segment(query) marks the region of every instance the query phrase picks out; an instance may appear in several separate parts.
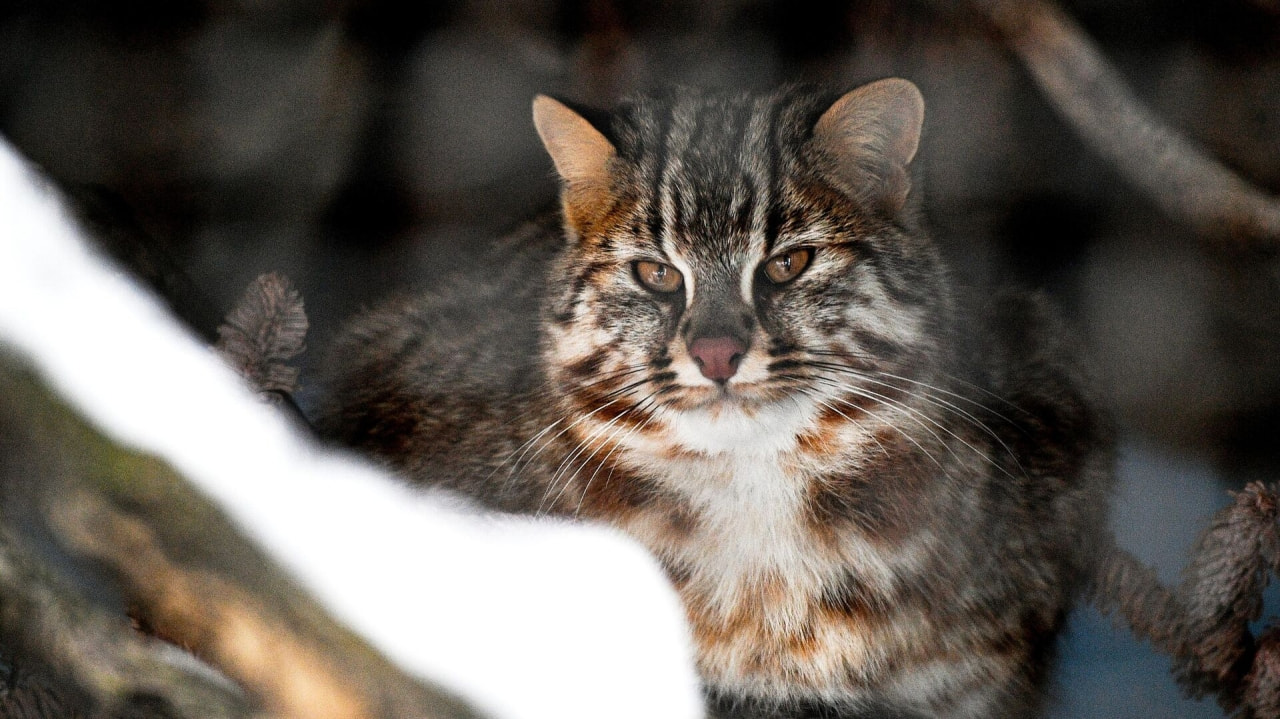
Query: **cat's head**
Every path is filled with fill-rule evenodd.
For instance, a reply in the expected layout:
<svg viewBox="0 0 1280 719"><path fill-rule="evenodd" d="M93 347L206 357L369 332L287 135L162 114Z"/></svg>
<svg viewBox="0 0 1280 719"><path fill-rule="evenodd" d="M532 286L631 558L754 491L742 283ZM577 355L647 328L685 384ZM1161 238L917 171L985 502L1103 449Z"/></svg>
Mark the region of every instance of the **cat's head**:
<svg viewBox="0 0 1280 719"><path fill-rule="evenodd" d="M682 90L626 103L610 115L592 116L544 96L534 100L534 122L563 182L562 206L568 247L552 272L545 353L553 382L601 432L670 430L687 447L708 452L761 443L784 443L823 413L851 416L890 397L891 376L906 377L931 360L948 304L946 283L931 244L911 221L912 188L908 167L917 150L924 104L914 84L890 78L837 97L793 87L768 95L696 93Z"/></svg>

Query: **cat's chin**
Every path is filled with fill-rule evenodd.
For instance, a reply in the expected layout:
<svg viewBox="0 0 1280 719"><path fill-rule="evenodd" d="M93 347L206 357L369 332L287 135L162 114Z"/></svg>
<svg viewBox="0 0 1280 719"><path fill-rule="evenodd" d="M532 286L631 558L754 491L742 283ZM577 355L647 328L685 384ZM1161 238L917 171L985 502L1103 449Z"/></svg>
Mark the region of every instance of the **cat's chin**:
<svg viewBox="0 0 1280 719"><path fill-rule="evenodd" d="M732 452L773 453L794 448L795 439L812 421L817 412L817 406L808 399L780 396L775 392L745 391L731 386L689 393L675 410L669 413L669 425L679 443L687 449L708 453Z"/></svg>

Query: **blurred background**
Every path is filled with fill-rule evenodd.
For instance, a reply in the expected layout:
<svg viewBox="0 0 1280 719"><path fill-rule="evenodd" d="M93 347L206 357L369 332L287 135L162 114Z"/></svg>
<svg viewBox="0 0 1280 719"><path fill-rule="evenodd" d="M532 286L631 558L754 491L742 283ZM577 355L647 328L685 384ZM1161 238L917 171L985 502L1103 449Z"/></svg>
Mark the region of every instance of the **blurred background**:
<svg viewBox="0 0 1280 719"><path fill-rule="evenodd" d="M205 338L254 276L271 269L289 275L306 300L313 327L302 376L344 318L397 289L422 286L477 255L489 242L553 201L556 183L529 120L529 101L539 91L603 107L630 93L664 83L765 88L789 81L814 81L842 89L892 74L916 81L928 102L925 133L918 160L930 226L967 286L1010 280L1049 290L1070 314L1091 349L1124 435L1115 525L1122 543L1173 580L1200 526L1245 481L1280 479L1280 261L1272 251L1221 247L1196 236L1129 186L1058 117L996 34L966 4L937 0L793 1L761 0L458 0L418 4L384 0L138 0L134 2L7 0L0 4L0 131L73 195L107 250L156 289ZM1280 0L1061 0L1154 112L1258 186L1280 194ZM1167 674L1168 663L1088 609L1077 612L1065 649L1054 717L1221 716L1213 703L1183 700Z"/></svg>

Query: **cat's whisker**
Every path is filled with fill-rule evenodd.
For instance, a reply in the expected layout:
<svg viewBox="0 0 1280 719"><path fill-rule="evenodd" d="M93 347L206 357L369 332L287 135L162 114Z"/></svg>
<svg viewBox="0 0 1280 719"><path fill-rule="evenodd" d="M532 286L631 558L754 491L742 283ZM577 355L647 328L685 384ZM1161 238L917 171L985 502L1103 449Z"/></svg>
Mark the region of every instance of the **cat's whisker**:
<svg viewBox="0 0 1280 719"><path fill-rule="evenodd" d="M573 448L557 465L551 476L547 481L543 496L535 513L541 515L546 506L547 501L558 481L562 470L582 451L586 443L592 439L594 435L589 435L587 439L575 441ZM561 437L575 425L579 424L619 400L615 400L604 405L581 417L570 426L565 428L549 441L545 443L533 454L534 459L552 442Z"/></svg>
<svg viewBox="0 0 1280 719"><path fill-rule="evenodd" d="M558 484L561 476L566 476L564 484L551 501L553 506L559 499L572 480L572 476L567 476L567 472L572 468L572 463L586 451L591 443L604 431L636 409L636 404L626 408L602 427L596 429L586 438L578 442L575 448L557 467L548 483L547 489L537 512L542 513L551 490ZM605 395L610 401L593 410L559 433L557 438L585 419L622 400L625 394L646 383L646 378L619 388Z"/></svg>
<svg viewBox="0 0 1280 719"><path fill-rule="evenodd" d="M592 381L577 385L577 389L588 389L609 382L613 381L645 371L649 369L646 365L633 365L611 373L607 373L598 377Z"/></svg>
<svg viewBox="0 0 1280 719"><path fill-rule="evenodd" d="M643 422L632 430L632 434L642 431L645 427L662 413L665 408L656 400L656 394L650 395L649 399L655 399L646 410L647 416ZM608 486L613 477L614 466L611 466L609 472L606 476L604 482L606 488ZM628 437L632 436L629 433Z"/></svg>
<svg viewBox="0 0 1280 719"><path fill-rule="evenodd" d="M944 475L948 474L944 465L928 449L909 433L895 423L887 420L864 407L842 398L831 398L831 400L839 404L865 413L898 433L915 446L926 456L937 465ZM849 391L868 399L872 399L855 388L848 387L832 381L827 382L831 385ZM856 423L853 419L829 404L827 405L851 423ZM920 425L929 431L926 425ZM942 439L938 438L939 443Z"/></svg>
<svg viewBox="0 0 1280 719"><path fill-rule="evenodd" d="M1013 474L989 456L987 452L975 447L968 441L946 426L922 412L882 394L864 388L860 390L874 398L908 413L915 422L921 422L920 417L961 443L994 467L1011 478L1016 478ZM943 409L952 411L992 437L1012 457L1013 453L1000 437L986 425L970 414L926 393L916 392L910 394ZM865 381L901 391L909 391L905 388L871 378L852 368L827 363L813 362L814 366L831 370L836 370ZM948 443L944 442L936 433L925 428L958 459ZM1019 465L1018 469L1025 474L1025 470Z"/></svg>
<svg viewBox="0 0 1280 719"><path fill-rule="evenodd" d="M1026 433L1025 428L991 408L967 397L930 384L925 382L881 371L880 374L924 388L926 391L917 394L923 399L952 412L968 421L974 426L980 429L997 442L1024 475L1026 473L1016 455L999 434L979 418L966 410L951 402L936 396L933 392L941 393L968 401L983 410L991 413L1019 432Z"/></svg>
<svg viewBox="0 0 1280 719"><path fill-rule="evenodd" d="M550 505L554 507L577 475L577 471L585 465L585 461L579 465L578 470L573 469L573 463L586 454L591 453L591 445L614 425L635 410L638 405L632 405L601 426L596 428L586 437L578 442L573 452L568 455L558 466L548 483L548 488L539 507L539 514L544 508L552 487L560 484L560 489L550 501ZM564 481L560 482L560 477L564 477Z"/></svg>
<svg viewBox="0 0 1280 719"><path fill-rule="evenodd" d="M508 489L515 473L533 446L537 442L556 426L563 422L565 418L561 417L548 425L503 457L494 467L486 477L486 481L491 480L495 474L515 458L509 469L503 484L504 492ZM614 372L603 375L592 382L587 383L582 387L593 387L606 382L612 381L644 371L646 367L642 365L633 365ZM531 409L526 414L535 413L536 409Z"/></svg>
<svg viewBox="0 0 1280 719"><path fill-rule="evenodd" d="M598 413L622 400L618 395L632 390L646 383L648 379L643 379L626 385L606 394L602 398L609 400L589 412L585 413L573 422L566 426L553 436L542 443L529 457L529 461L536 459L545 449L579 424L589 419ZM520 462L525 461L523 457L510 469L507 479L509 482L518 468Z"/></svg>
<svg viewBox="0 0 1280 719"><path fill-rule="evenodd" d="M970 403L983 410L989 412L1014 426L1018 426L1016 422L1003 415L991 407L971 397L882 370L872 369L875 373L903 381L924 385L934 390ZM1029 414L1026 410L1015 403L993 392L987 388L950 373L940 372L948 379L981 393L998 402L1022 414ZM857 352L814 349L804 349L805 354L817 356L831 357L846 360L851 356L872 361L876 359L873 355ZM844 364L854 370L861 370Z"/></svg>
<svg viewBox="0 0 1280 719"><path fill-rule="evenodd" d="M1016 403L1000 395L993 392L988 388L982 386L952 374L944 372L944 376L959 384L964 385L979 392L1021 414L1030 416L1032 413Z"/></svg>
<svg viewBox="0 0 1280 719"><path fill-rule="evenodd" d="M1021 431L1025 431L1018 423L990 406L965 395L916 379L902 376L881 370L876 370L877 374L893 379L922 387L934 393L943 394L971 404L977 408L990 414ZM994 399L1021 411L1025 411L1008 401L988 392ZM945 403L968 418L972 416L957 406L951 403ZM957 378L947 375L952 380L963 382ZM970 385L977 389L983 389L974 385Z"/></svg>
<svg viewBox="0 0 1280 719"><path fill-rule="evenodd" d="M623 443L615 440L620 432L626 429L626 437L628 438L641 431L651 422L655 415L650 413L640 424L626 428L622 426L616 428L606 440L611 445L609 450L604 456L600 458L595 469L585 483L574 514L579 517L582 506L593 482L601 469L617 451ZM649 402L652 406L653 395L649 395L636 404L629 412L633 410L643 412L645 403Z"/></svg>
<svg viewBox="0 0 1280 719"><path fill-rule="evenodd" d="M486 477L486 481L491 480L495 474L511 461L503 486L503 491L507 490L514 474L527 454L532 448L534 444L567 418L561 417L552 422L505 456L489 473ZM514 456L515 461L511 462Z"/></svg>
<svg viewBox="0 0 1280 719"><path fill-rule="evenodd" d="M1012 479L1017 479L1014 475L990 457L988 453L976 447L957 433L926 414L904 403L869 389L842 384L829 377L821 377L828 383L855 393L866 398L881 402L906 414L908 418L920 425L926 431L958 461L963 461L951 444L947 442L928 425L935 427L962 444L985 462Z"/></svg>
<svg viewBox="0 0 1280 719"><path fill-rule="evenodd" d="M551 500L552 507L556 504L572 482L577 476L577 472L585 466L587 460L593 452L592 445L632 411L635 407L628 407L608 421L592 430L588 435L577 442L573 451L562 460L553 474L549 482L549 488L559 485L560 489ZM575 470L574 463L584 458ZM564 482L559 481L563 476Z"/></svg>
<svg viewBox="0 0 1280 719"><path fill-rule="evenodd" d="M888 408L898 410L930 434L938 444L946 448L958 460L959 458L951 447L931 428L914 415L919 414L911 408L884 395L868 390L836 381L834 378L818 373L813 379L839 391L849 393L884 405ZM833 401L867 414L900 433L934 461L945 472L945 467L922 444L895 423L886 420L863 405L854 403L842 397L834 397ZM855 421L843 414L840 414L851 422Z"/></svg>
<svg viewBox="0 0 1280 719"><path fill-rule="evenodd" d="M841 412L818 393L808 388L798 388L799 393L809 398L820 406L833 412L851 422L847 415ZM880 440L871 433L870 438L887 458L891 456L888 450ZM878 420L887 425L892 426L882 419L867 410L863 410Z"/></svg>

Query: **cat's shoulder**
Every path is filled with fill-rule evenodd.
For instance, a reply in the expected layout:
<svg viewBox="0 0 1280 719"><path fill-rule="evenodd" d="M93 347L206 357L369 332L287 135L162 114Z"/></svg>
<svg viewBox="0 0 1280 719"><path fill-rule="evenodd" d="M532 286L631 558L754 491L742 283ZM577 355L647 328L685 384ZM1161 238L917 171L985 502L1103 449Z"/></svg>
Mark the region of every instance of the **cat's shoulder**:
<svg viewBox="0 0 1280 719"><path fill-rule="evenodd" d="M1056 479L1090 496L1106 490L1111 474L1106 469L1113 451L1114 433L1081 331L1046 292L1005 288L992 294L986 303L979 349L974 354L986 375L985 400L992 416L991 423L1019 464L1011 470L1017 475Z"/></svg>
<svg viewBox="0 0 1280 719"><path fill-rule="evenodd" d="M993 390L1019 394L1046 394L1085 395L1087 400L1092 397L1095 380L1080 329L1069 320L1061 307L1046 291L1004 286L983 299L984 307L980 308L979 355L989 374Z"/></svg>

